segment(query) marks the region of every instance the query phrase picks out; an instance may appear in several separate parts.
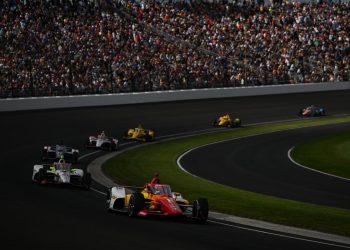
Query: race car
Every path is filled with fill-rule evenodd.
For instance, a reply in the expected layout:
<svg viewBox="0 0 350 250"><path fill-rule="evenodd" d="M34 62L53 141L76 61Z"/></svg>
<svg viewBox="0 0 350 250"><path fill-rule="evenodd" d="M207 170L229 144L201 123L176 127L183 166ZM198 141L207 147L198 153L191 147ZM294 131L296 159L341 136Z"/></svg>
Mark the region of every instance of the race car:
<svg viewBox="0 0 350 250"><path fill-rule="evenodd" d="M234 118L229 115L230 114L226 114L222 116L221 116L218 118L214 119L213 124L213 126L220 127L240 127L241 125L241 119L239 118Z"/></svg>
<svg viewBox="0 0 350 250"><path fill-rule="evenodd" d="M182 217L189 218L201 223L206 223L208 216L208 201L204 198L199 198L190 205L188 200L184 199L180 193L176 192L172 192L170 186L165 184L157 184L153 185L146 183L143 188L118 186L108 189L107 194L107 210L110 211L125 213L132 217L138 217L136 216L144 217L150 215L161 216Z"/></svg>
<svg viewBox="0 0 350 250"><path fill-rule="evenodd" d="M307 107L299 110L298 115L302 117L314 117L325 116L326 114L325 108L324 107L314 106L316 105L311 105Z"/></svg>
<svg viewBox="0 0 350 250"><path fill-rule="evenodd" d="M60 160L59 162L55 162L51 164L42 164L34 165L33 170L32 177L32 181L40 185L49 184L55 184L68 185L86 188L86 189L90 189L91 183L91 176L89 172L85 172L81 169L75 168L69 163L63 162Z"/></svg>
<svg viewBox="0 0 350 250"><path fill-rule="evenodd" d="M137 128L133 128L127 129L129 130L125 132L123 138L125 140L131 140L144 141L149 141L153 140L155 136L155 132L152 130L146 129L141 126L143 125L139 125Z"/></svg>
<svg viewBox="0 0 350 250"><path fill-rule="evenodd" d="M86 143L85 144L85 148L95 148L104 150L108 150L112 151L117 150L119 145L119 141L116 139L105 135L104 131L102 131L102 133L96 136L89 136Z"/></svg>
<svg viewBox="0 0 350 250"><path fill-rule="evenodd" d="M55 161L59 160L62 155L66 160L67 161L73 163L77 163L78 161L79 154L79 150L65 145L53 145L49 146L44 146L43 150L42 151L42 155L41 159L44 161Z"/></svg>

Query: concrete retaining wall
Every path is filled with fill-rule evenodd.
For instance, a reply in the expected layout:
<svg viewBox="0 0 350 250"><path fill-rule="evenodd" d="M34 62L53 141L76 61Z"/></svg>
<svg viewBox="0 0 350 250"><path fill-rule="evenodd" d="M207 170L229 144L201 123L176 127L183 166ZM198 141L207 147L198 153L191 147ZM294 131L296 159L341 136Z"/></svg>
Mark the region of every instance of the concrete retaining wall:
<svg viewBox="0 0 350 250"><path fill-rule="evenodd" d="M304 84L286 85L260 86L233 88L201 89L168 91L163 91L136 93L127 93L99 95L48 97L22 98L0 99L0 112L7 111L33 110L46 109L99 106L134 104L175 101L230 97L262 95L281 94L309 92L329 91L350 89L350 82L335 83L316 83Z"/></svg>

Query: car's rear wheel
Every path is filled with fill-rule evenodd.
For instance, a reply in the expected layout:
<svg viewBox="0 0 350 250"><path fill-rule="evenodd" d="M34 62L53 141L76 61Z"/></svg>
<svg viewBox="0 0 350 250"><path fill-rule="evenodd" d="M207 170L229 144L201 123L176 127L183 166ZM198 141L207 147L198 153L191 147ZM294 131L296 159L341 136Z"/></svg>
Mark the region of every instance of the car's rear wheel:
<svg viewBox="0 0 350 250"><path fill-rule="evenodd" d="M208 217L209 207L207 199L203 198L198 198L198 199L194 201L192 211L192 216L196 221L200 223L204 223L207 221Z"/></svg>
<svg viewBox="0 0 350 250"><path fill-rule="evenodd" d="M110 211L111 196L111 188L108 188L106 192L106 207L107 211L109 211L110 213L111 209Z"/></svg>
<svg viewBox="0 0 350 250"><path fill-rule="evenodd" d="M129 139L128 131L125 131L123 134L122 138L125 140Z"/></svg>
<svg viewBox="0 0 350 250"><path fill-rule="evenodd" d="M298 116L302 116L303 112L303 109L300 109L298 113Z"/></svg>
<svg viewBox="0 0 350 250"><path fill-rule="evenodd" d="M78 153L74 152L76 153L73 153L73 155L74 163L77 164L78 162Z"/></svg>
<svg viewBox="0 0 350 250"><path fill-rule="evenodd" d="M91 179L91 174L87 172L85 172L83 178L83 182L85 183L83 183L86 189L89 190L91 186L91 182L92 178Z"/></svg>
<svg viewBox="0 0 350 250"><path fill-rule="evenodd" d="M144 207L145 202L144 200L144 196L140 193L133 193L130 198L128 208L128 214L130 217L134 217L138 215L138 214Z"/></svg>
<svg viewBox="0 0 350 250"><path fill-rule="evenodd" d="M90 139L87 139L84 146L86 147L84 148L88 148L89 147L91 143L90 144Z"/></svg>
<svg viewBox="0 0 350 250"><path fill-rule="evenodd" d="M233 121L234 127L241 127L241 122L242 124L241 119L237 118Z"/></svg>

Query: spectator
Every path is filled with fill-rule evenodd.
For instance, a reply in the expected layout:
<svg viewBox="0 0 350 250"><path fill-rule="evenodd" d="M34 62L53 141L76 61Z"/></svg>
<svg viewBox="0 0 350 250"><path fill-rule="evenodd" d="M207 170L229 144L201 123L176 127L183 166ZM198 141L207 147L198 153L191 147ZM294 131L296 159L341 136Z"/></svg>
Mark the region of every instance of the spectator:
<svg viewBox="0 0 350 250"><path fill-rule="evenodd" d="M0 97L37 96L119 93L119 92L166 90L173 89L272 84L286 84L316 82L346 81L350 79L349 66L350 62L350 3L316 4L284 3L278 1L270 6L240 1L223 4L217 1L212 3L196 2L157 3L153 1L139 1L139 4L129 1L102 1L85 0L77 1L63 0L57 1L21 0L15 1L1 1L0 16ZM130 19L126 13L135 17Z"/></svg>

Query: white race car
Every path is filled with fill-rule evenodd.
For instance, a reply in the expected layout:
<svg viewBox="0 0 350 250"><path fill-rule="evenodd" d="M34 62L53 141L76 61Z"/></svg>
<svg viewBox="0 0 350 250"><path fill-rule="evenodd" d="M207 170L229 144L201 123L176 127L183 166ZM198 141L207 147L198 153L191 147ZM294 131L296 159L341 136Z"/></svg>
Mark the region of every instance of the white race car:
<svg viewBox="0 0 350 250"><path fill-rule="evenodd" d="M45 161L54 161L58 160L63 156L65 160L70 162L73 163L77 163L78 161L79 154L79 150L70 147L65 145L52 145L50 146L44 146L42 153L42 160Z"/></svg>
<svg viewBox="0 0 350 250"><path fill-rule="evenodd" d="M91 185L91 174L80 169L72 167L72 165L68 163L62 162L55 162L52 164L48 164L34 165L33 170L32 177L32 181L38 183L39 185L48 184L62 184L76 186L85 188L89 189Z"/></svg>
<svg viewBox="0 0 350 250"><path fill-rule="evenodd" d="M120 142L116 139L111 137L107 137L102 131L102 133L96 136L89 136L89 137L85 145L86 148L98 148L98 149L114 151L118 149L119 143Z"/></svg>

